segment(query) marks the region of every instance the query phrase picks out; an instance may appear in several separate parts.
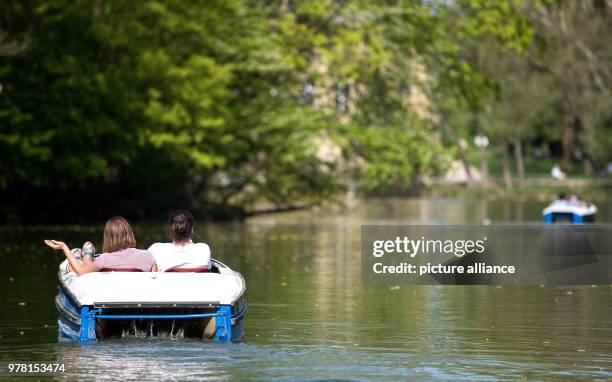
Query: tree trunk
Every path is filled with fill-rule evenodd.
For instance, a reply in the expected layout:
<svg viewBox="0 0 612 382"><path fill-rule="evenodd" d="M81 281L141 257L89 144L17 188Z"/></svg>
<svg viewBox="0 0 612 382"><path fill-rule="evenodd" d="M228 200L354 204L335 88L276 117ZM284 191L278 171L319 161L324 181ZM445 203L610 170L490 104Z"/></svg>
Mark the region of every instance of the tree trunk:
<svg viewBox="0 0 612 382"><path fill-rule="evenodd" d="M489 182L488 159L487 158L486 147L480 147L480 154L481 174L482 178L481 181L483 186L488 186Z"/></svg>
<svg viewBox="0 0 612 382"><path fill-rule="evenodd" d="M594 166L593 161L591 157L588 153L584 153L583 156L583 164L584 174L587 176L592 176L594 172Z"/></svg>
<svg viewBox="0 0 612 382"><path fill-rule="evenodd" d="M575 146L575 131L576 119L572 102L568 96L564 97L563 110L563 133L562 137L563 149L563 158L562 167L566 170L571 170L573 166L573 158Z"/></svg>
<svg viewBox="0 0 612 382"><path fill-rule="evenodd" d="M594 146L594 142L595 140L593 128L593 122L588 124L582 124L577 127L584 138L584 142L582 148L582 158L584 174L587 176L592 176L595 171L595 164L593 158L590 153ZM581 122L585 122L582 119Z"/></svg>
<svg viewBox="0 0 612 382"><path fill-rule="evenodd" d="M525 183L525 173L524 166L523 153L522 142L520 138L515 140L514 150L516 161L518 180L518 185L519 189L523 190Z"/></svg>
<svg viewBox="0 0 612 382"><path fill-rule="evenodd" d="M280 11L281 14L287 14L289 11L289 0L281 0Z"/></svg>
<svg viewBox="0 0 612 382"><path fill-rule="evenodd" d="M505 187L508 190L512 189L513 183L510 167L509 153L508 152L509 148L507 139L504 135L502 145L502 164L503 176Z"/></svg>
<svg viewBox="0 0 612 382"><path fill-rule="evenodd" d="M467 182L469 185L473 184L473 180L470 168L470 166L465 155L465 148L460 145L462 144L458 144L460 150L459 153L460 161L462 162L467 178Z"/></svg>
<svg viewBox="0 0 612 382"><path fill-rule="evenodd" d="M482 186L489 186L489 173L488 166L487 149L484 144L479 147L480 155L481 181ZM484 129L482 123L481 117L477 115L477 121L479 128L479 134L484 137Z"/></svg>

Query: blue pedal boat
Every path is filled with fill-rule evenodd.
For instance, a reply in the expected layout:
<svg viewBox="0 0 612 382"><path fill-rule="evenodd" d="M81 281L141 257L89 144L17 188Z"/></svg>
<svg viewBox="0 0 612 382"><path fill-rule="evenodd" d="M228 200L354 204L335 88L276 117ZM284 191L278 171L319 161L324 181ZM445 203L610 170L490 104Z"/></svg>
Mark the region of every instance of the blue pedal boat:
<svg viewBox="0 0 612 382"><path fill-rule="evenodd" d="M542 212L544 222L549 224L558 223L570 223L574 224L587 223L593 223L598 210L594 204L578 205L573 205L569 203L565 203L553 202L552 204L545 208Z"/></svg>
<svg viewBox="0 0 612 382"><path fill-rule="evenodd" d="M117 336L153 336L186 337L206 339L213 339L220 342L239 341L244 335L243 319L248 305L244 296L246 285L243 276L219 261L212 260L213 266L211 272L200 273L196 272L95 272L78 276L73 272L67 272L67 260L62 263L58 274L60 289L55 301L59 314L58 323L60 337L86 342Z"/></svg>

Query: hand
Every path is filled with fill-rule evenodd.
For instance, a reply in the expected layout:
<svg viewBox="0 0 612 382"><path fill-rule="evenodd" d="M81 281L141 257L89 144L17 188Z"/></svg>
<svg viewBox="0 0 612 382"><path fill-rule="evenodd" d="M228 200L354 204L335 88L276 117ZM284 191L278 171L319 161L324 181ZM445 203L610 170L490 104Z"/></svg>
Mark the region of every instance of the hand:
<svg viewBox="0 0 612 382"><path fill-rule="evenodd" d="M66 250L68 247L65 243L61 241L51 240L44 240L44 243L50 247L57 250Z"/></svg>

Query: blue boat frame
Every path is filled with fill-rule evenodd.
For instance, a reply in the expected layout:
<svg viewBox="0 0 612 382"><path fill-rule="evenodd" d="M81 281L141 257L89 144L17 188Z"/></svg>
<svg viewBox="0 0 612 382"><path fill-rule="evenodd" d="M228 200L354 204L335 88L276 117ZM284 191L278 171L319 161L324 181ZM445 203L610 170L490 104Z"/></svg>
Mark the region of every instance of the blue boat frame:
<svg viewBox="0 0 612 382"><path fill-rule="evenodd" d="M183 319L200 318L215 317L216 326L215 337L215 341L222 342L228 342L232 340L232 314L230 305L219 305L215 313L185 314L172 314L168 315L150 314L127 315L123 314L119 315L105 313L102 309L91 308L88 306L82 306L80 314L81 326L80 324L79 338L80 342L96 341L96 319Z"/></svg>
<svg viewBox="0 0 612 382"><path fill-rule="evenodd" d="M549 212L551 213L544 214L543 217L544 222L548 224L552 224L564 217L569 217L568 221L569 221L573 224L577 224L594 222L594 215L581 215L574 213L569 213Z"/></svg>

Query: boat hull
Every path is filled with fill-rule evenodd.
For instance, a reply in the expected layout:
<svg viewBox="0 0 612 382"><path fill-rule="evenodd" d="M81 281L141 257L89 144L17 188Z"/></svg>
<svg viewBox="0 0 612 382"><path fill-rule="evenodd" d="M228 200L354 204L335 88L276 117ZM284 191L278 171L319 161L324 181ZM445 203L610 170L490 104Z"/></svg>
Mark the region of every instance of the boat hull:
<svg viewBox="0 0 612 382"><path fill-rule="evenodd" d="M594 223L597 212L597 207L592 204L585 206L579 206L568 204L563 204L555 203L543 209L542 214L544 222L549 224L560 223L570 223L574 224L589 223Z"/></svg>
<svg viewBox="0 0 612 382"><path fill-rule="evenodd" d="M157 273L97 272L78 276L66 270L67 262L62 263L58 274L60 290L54 301L59 313L58 324L60 337L84 341L92 341L109 337L134 335L139 337L160 336L212 339L223 342L241 340L244 334L243 319L249 306L243 296L246 286L241 275L220 262L213 260L217 273Z"/></svg>
<svg viewBox="0 0 612 382"><path fill-rule="evenodd" d="M241 299L231 306L212 306L205 308L183 309L170 308L118 309L103 309L92 306L85 306L79 307L77 302L71 297L69 292L62 288L54 300L59 313L58 320L59 335L61 339L69 339L83 341L93 341L114 336L169 337L206 338L201 321L207 319L213 319L214 330L209 337L221 342L242 340L244 335L244 327L243 320L248 306L245 299ZM224 330L221 323L214 323L221 320L220 315L224 309L232 316L225 323L229 328L224 335L219 335L218 330ZM211 317L191 317L199 314L207 314ZM108 329L108 324L113 324L113 330Z"/></svg>

